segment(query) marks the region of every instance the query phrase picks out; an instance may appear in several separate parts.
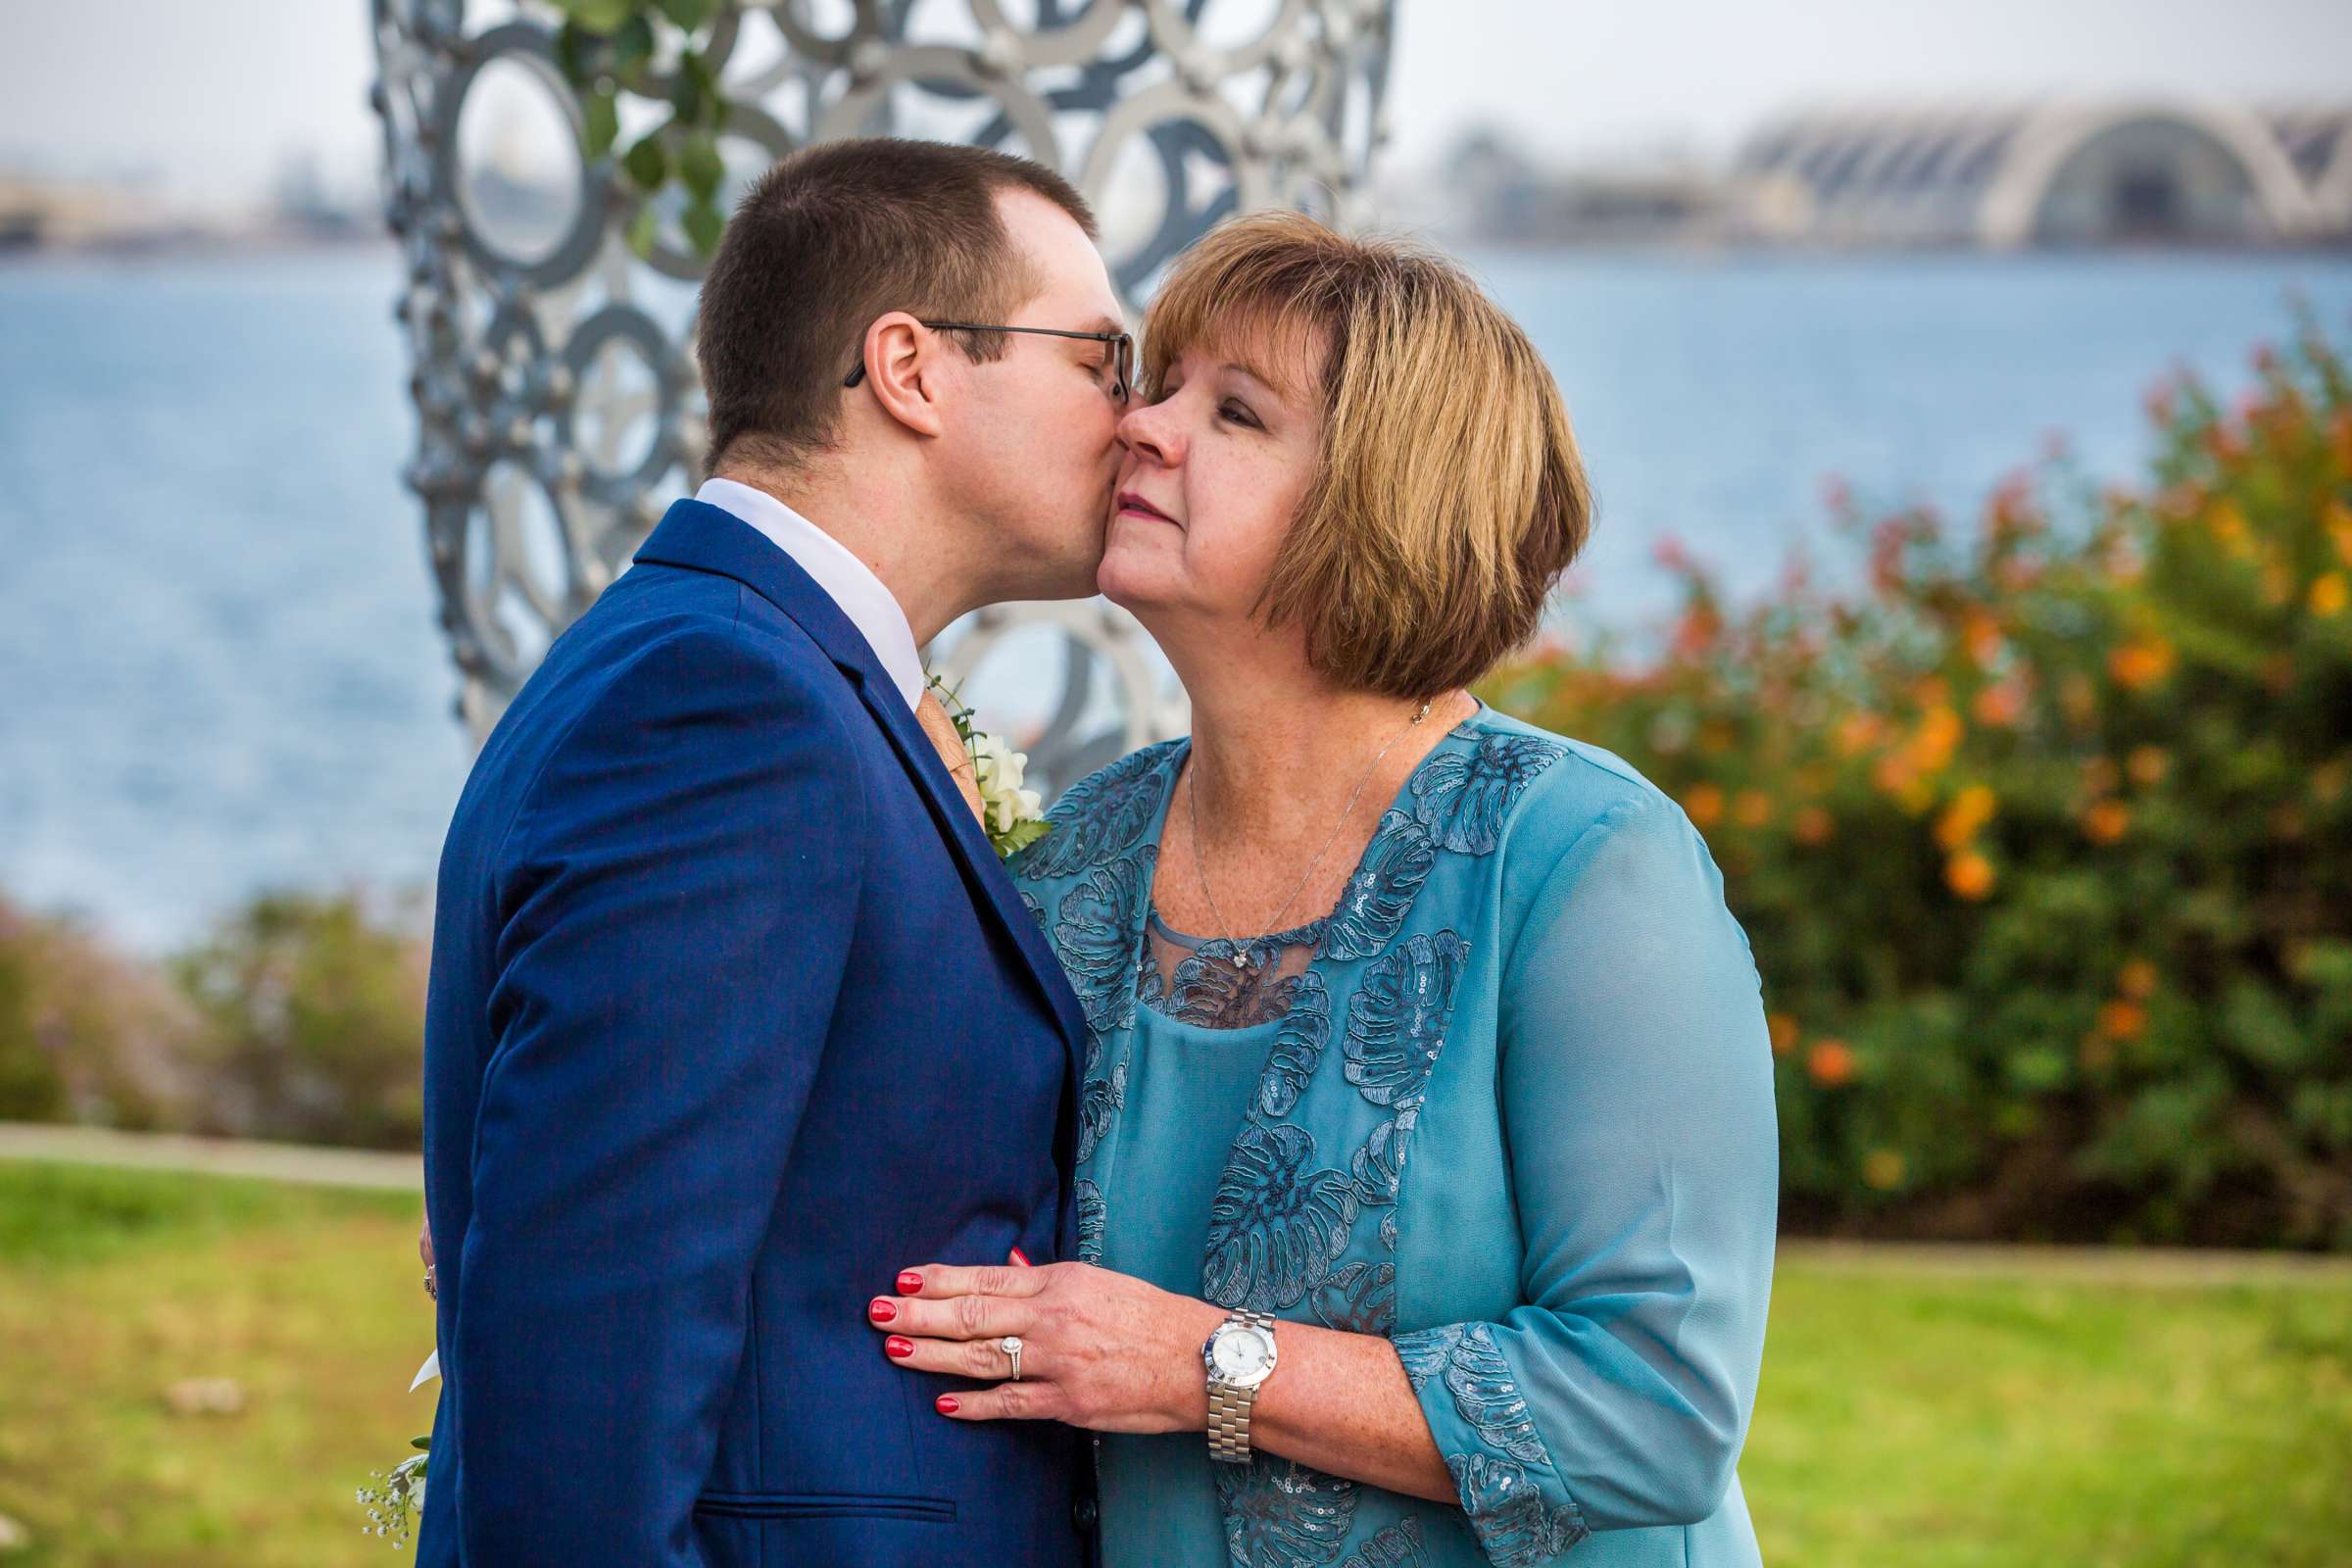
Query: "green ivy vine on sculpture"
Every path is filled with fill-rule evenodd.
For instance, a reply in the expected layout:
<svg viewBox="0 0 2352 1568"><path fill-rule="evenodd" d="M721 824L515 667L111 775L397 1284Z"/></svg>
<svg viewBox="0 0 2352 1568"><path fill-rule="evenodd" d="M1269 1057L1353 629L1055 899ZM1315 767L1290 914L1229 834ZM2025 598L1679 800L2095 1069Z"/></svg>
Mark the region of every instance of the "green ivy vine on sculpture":
<svg viewBox="0 0 2352 1568"><path fill-rule="evenodd" d="M627 92L669 103L670 118L631 143L619 156L619 166L644 198L626 233L629 246L641 257L651 253L660 221L656 199L675 181L685 197L680 225L700 256L713 256L726 220L717 199L725 175L716 138L729 111L706 49L721 0L555 0L564 19L555 44L557 63L579 95L583 113L583 146L591 161L611 157L619 137L619 94ZM665 84L656 67L667 47L675 56Z"/></svg>

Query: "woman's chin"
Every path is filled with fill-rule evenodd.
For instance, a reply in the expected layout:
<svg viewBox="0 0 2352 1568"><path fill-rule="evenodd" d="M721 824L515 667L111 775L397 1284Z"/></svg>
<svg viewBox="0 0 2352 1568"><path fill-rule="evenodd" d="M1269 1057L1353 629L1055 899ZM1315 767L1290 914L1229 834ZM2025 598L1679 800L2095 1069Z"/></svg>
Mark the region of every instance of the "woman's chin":
<svg viewBox="0 0 2352 1568"><path fill-rule="evenodd" d="M1171 585L1164 564L1143 559L1145 552L1122 547L1115 534L1097 570L1097 590L1113 604L1132 612L1140 612L1164 600Z"/></svg>

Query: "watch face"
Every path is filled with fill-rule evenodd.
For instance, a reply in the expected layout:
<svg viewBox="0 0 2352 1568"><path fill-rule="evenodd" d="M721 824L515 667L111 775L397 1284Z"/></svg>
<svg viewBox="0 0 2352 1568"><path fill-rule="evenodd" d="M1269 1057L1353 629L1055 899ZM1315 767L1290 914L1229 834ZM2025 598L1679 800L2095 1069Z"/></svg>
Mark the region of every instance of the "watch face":
<svg viewBox="0 0 2352 1568"><path fill-rule="evenodd" d="M1218 1374L1229 1381L1244 1382L1262 1372L1272 1360L1272 1348L1267 1336L1255 1328L1231 1328L1216 1337L1211 1348L1211 1358Z"/></svg>

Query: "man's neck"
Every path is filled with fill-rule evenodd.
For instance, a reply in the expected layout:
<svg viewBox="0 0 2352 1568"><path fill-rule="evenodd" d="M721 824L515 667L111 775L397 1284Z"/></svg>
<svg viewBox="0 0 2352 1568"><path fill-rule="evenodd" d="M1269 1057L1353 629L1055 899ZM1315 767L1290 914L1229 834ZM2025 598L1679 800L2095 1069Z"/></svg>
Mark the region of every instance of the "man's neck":
<svg viewBox="0 0 2352 1568"><path fill-rule="evenodd" d="M949 623L977 605L975 575L940 524L951 514L902 476L865 466L853 473L847 464L829 463L807 470L785 473L727 466L716 474L771 496L849 550L888 589L906 615L918 648L928 645Z"/></svg>

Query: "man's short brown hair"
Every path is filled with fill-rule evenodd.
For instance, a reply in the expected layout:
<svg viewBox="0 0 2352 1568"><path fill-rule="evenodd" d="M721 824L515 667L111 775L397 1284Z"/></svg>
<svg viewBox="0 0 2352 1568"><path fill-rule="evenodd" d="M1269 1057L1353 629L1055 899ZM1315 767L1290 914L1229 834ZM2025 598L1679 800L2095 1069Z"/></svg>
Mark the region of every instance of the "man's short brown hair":
<svg viewBox="0 0 2352 1568"><path fill-rule="evenodd" d="M818 144L782 159L752 187L730 221L702 288L697 352L710 404L709 471L730 460L786 468L828 447L839 412L844 379L858 358L865 328L881 315L904 310L923 318L1002 322L1044 286L1010 240L996 207L999 191L1025 188L1056 204L1094 238L1096 223L1084 197L1061 175L1030 160L972 146L889 138L859 138ZM1004 333L959 333L962 349L976 360L994 360L1005 352Z"/></svg>
<svg viewBox="0 0 2352 1568"><path fill-rule="evenodd" d="M1438 253L1400 240L1349 237L1296 213L1260 213L1229 220L1180 257L1145 317L1142 378L1146 390L1161 386L1172 365L1192 348L1258 364L1287 390L1320 403L1323 423L1317 470L1278 554L1260 608L1269 624L1299 623L1311 666L1343 687L1421 700L1472 683L1533 635L1549 592L1590 535L1593 500L1555 380L1524 332L1458 267Z"/></svg>

